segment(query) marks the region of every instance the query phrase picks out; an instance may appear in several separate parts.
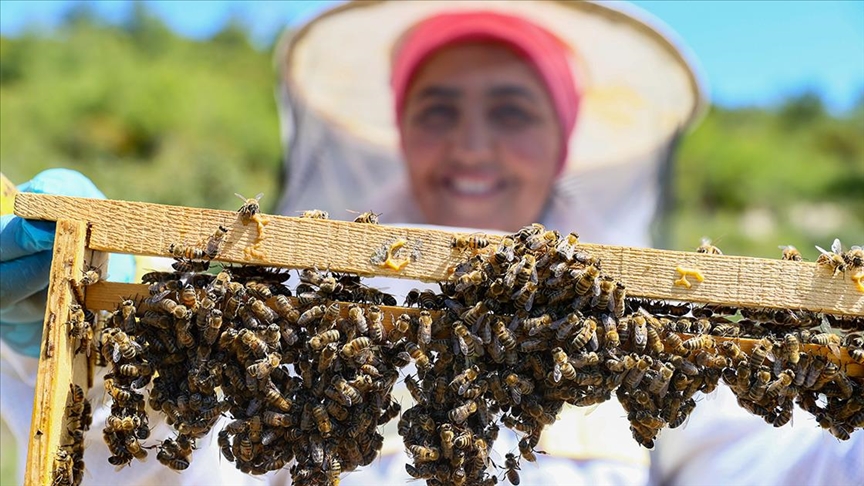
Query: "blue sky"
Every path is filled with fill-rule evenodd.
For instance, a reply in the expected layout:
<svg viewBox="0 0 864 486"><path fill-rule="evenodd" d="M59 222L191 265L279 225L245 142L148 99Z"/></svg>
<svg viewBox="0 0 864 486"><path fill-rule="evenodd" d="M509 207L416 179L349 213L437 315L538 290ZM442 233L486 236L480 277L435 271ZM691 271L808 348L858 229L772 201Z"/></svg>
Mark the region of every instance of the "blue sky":
<svg viewBox="0 0 864 486"><path fill-rule="evenodd" d="M820 92L833 111L841 111L852 105L864 92L864 1L763 1L703 0L686 2L682 0L637 0L632 2L670 26L690 47L702 64L715 103L730 107L754 105L769 106L789 95L810 88ZM271 1L261 2L228 0L224 1L145 1L148 7L179 33L196 38L206 38L220 29L229 18L236 17L248 26L258 44L264 47L285 25L301 23L322 10L340 2L299 0L284 2ZM13 36L32 26L49 29L60 21L62 14L80 0L32 1L0 1L0 35ZM121 22L132 8L129 2L99 1L90 3L107 20Z"/></svg>

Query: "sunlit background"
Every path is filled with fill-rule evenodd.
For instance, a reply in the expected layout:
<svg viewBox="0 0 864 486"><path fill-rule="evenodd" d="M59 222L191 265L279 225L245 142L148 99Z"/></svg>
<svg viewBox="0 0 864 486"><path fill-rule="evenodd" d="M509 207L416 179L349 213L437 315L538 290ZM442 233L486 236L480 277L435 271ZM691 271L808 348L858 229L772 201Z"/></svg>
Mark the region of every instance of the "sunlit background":
<svg viewBox="0 0 864 486"><path fill-rule="evenodd" d="M281 151L274 97L275 74L270 63L273 44L284 28L292 28L338 2L292 1L156 2L2 1L0 5L0 159L4 175L23 183L44 168L62 166L84 171L110 197L181 205L236 209L235 193L272 195L261 202L274 204L278 193ZM715 104L705 121L683 141L675 171L675 202L667 221L669 248L693 250L703 235L712 238L726 253L779 258L778 245L796 245L810 261L816 258L815 244L828 248L836 236L847 245L864 244L864 2L829 2L638 1L634 4L668 24L689 46L702 65ZM8 445L3 432L1 484L11 484L15 448Z"/></svg>

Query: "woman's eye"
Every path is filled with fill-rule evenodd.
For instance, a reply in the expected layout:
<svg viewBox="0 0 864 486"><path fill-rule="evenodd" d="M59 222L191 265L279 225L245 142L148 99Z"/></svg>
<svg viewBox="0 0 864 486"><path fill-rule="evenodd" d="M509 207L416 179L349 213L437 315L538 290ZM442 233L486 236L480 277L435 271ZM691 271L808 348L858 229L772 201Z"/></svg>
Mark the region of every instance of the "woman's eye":
<svg viewBox="0 0 864 486"><path fill-rule="evenodd" d="M536 119L531 113L523 108L513 105L503 105L492 108L490 112L491 121L497 125L506 128L521 128L530 125Z"/></svg>
<svg viewBox="0 0 864 486"><path fill-rule="evenodd" d="M457 122L458 118L458 111L455 107L447 105L433 105L422 109L415 118L415 123L422 127L437 129L445 128L451 126Z"/></svg>

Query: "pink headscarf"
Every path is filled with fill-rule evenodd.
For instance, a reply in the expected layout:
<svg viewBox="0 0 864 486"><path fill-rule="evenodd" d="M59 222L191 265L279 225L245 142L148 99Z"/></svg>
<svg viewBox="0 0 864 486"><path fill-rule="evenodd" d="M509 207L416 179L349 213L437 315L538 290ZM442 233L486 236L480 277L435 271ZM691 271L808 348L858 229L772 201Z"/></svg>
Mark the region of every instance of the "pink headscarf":
<svg viewBox="0 0 864 486"><path fill-rule="evenodd" d="M394 57L391 76L391 84L395 97L396 117L400 124L409 87L417 70L428 57L439 49L461 43L489 41L499 42L510 48L529 63L535 70L544 84L552 101L562 135L561 158L557 169L560 174L567 159L568 141L575 125L581 93L573 77L568 57L569 53L568 47L559 39L543 28L522 18L488 11L440 14L428 18L415 25L403 38Z"/></svg>

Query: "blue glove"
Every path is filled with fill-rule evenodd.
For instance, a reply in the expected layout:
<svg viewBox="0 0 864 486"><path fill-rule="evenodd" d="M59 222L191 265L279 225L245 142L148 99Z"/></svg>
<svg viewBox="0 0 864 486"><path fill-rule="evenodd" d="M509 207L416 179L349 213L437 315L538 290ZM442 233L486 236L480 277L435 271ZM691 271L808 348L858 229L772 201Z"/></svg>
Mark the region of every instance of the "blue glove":
<svg viewBox="0 0 864 486"><path fill-rule="evenodd" d="M41 343L42 325L44 318L55 230L55 222L25 220L13 215L0 216L0 337L18 351L29 356L38 357ZM90 180L78 172L66 169L49 169L39 174L32 180L18 187L21 192L41 193L104 199L105 197ZM108 273L112 281L129 282L134 278L135 268L134 258L130 255L115 255L110 258Z"/></svg>

